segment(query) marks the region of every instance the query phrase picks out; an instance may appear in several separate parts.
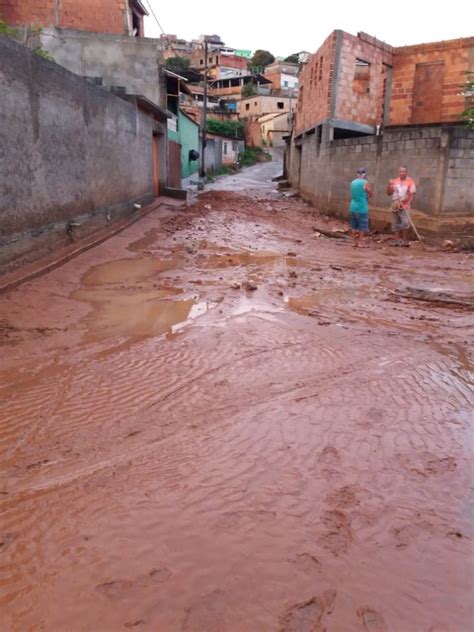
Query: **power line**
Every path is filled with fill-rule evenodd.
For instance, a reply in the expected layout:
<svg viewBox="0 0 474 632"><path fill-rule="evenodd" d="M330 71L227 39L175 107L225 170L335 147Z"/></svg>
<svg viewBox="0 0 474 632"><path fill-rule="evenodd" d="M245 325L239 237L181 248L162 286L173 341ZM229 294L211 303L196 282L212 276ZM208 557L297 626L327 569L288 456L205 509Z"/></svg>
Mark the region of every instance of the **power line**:
<svg viewBox="0 0 474 632"><path fill-rule="evenodd" d="M156 22L161 31L164 36L166 41L171 49L175 54L175 55L179 57L180 56L169 40L167 34L166 34L150 4L149 0L145 0L146 4L147 4L148 8Z"/></svg>

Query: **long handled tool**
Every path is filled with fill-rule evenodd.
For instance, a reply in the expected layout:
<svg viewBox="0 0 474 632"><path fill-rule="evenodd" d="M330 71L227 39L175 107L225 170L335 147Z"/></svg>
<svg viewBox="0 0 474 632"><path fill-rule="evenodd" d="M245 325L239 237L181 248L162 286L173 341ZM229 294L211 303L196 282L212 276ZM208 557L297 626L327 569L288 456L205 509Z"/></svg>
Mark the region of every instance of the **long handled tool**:
<svg viewBox="0 0 474 632"><path fill-rule="evenodd" d="M409 211L405 208L405 212L406 212L410 222L410 224L414 231L416 235L418 240L424 249L424 243L413 221Z"/></svg>

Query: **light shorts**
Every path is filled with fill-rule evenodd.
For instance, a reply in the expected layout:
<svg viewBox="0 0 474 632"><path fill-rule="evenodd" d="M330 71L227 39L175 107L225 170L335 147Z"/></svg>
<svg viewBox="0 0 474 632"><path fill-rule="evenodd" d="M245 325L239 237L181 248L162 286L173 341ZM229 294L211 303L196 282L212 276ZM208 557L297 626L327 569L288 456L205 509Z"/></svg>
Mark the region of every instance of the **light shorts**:
<svg viewBox="0 0 474 632"><path fill-rule="evenodd" d="M409 228L410 226L410 221L406 210L402 209L396 212L392 211L392 227L393 231L397 231Z"/></svg>

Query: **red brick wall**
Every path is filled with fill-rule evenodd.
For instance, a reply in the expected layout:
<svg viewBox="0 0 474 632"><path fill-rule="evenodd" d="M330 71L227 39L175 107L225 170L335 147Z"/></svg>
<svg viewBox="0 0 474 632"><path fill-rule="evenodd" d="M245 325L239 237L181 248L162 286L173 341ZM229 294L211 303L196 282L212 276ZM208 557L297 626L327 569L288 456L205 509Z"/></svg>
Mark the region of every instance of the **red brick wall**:
<svg viewBox="0 0 474 632"><path fill-rule="evenodd" d="M384 81L386 64L392 66L392 48L364 34L356 37L344 32L340 61L337 94L336 118L374 126L382 123L382 113ZM357 59L369 62L370 66L356 66Z"/></svg>
<svg viewBox="0 0 474 632"><path fill-rule="evenodd" d="M404 125L414 123L428 123L458 121L465 106L460 87L466 80L466 71L472 69L472 60L474 56L474 37L470 38L398 48L394 49L394 63L390 118L390 125Z"/></svg>
<svg viewBox="0 0 474 632"><path fill-rule="evenodd" d="M54 26L76 30L83 30L95 32L116 33L126 33L125 23L126 0L59 0L59 24L56 25L55 0L0 0L0 18L10 24L18 25L27 24L45 27Z"/></svg>
<svg viewBox="0 0 474 632"><path fill-rule="evenodd" d="M336 40L336 32L333 32L325 41L318 51L311 56L300 72L299 81L299 92L295 118L295 131L296 135L311 127L313 127L330 116L330 110L332 87L332 79L334 68L334 60Z"/></svg>
<svg viewBox="0 0 474 632"><path fill-rule="evenodd" d="M245 121L245 143L247 147L260 147L262 143L261 134L261 124L257 121Z"/></svg>
<svg viewBox="0 0 474 632"><path fill-rule="evenodd" d="M272 89L277 90L281 89L281 71L278 67L272 71L266 72L265 71L264 77L272 82Z"/></svg>

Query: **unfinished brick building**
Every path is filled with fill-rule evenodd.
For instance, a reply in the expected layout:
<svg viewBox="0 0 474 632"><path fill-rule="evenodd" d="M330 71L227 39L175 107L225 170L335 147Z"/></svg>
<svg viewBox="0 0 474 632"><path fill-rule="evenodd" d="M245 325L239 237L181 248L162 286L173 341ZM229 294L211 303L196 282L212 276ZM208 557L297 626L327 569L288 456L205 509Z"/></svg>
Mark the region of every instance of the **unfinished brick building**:
<svg viewBox="0 0 474 632"><path fill-rule="evenodd" d="M464 107L464 99L460 94L460 85L464 82L466 72L472 68L474 47L474 37L470 38L398 48L394 48L364 33L360 33L356 36L338 30L333 32L303 67L300 74L300 90L295 125L296 137L329 121L329 139L361 134L375 134L377 126L451 122L459 121Z"/></svg>

